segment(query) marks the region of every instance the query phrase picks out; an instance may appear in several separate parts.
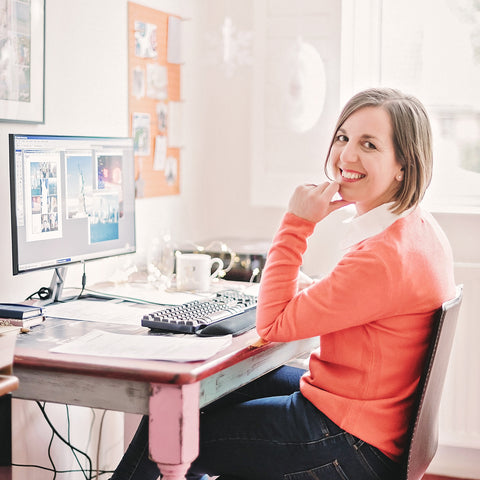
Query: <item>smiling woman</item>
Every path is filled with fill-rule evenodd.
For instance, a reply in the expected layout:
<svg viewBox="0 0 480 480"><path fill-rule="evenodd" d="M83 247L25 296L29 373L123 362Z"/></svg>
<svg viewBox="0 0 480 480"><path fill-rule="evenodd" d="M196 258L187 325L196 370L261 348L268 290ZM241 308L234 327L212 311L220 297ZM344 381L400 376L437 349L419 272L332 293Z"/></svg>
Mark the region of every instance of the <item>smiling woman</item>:
<svg viewBox="0 0 480 480"><path fill-rule="evenodd" d="M427 116L418 100L393 89L369 89L356 95L347 103L336 126L327 161L335 181L303 184L296 188L272 243L262 275L257 305L256 330L263 339L274 342L288 342L306 338L321 337L321 347L311 352L308 371L286 365L206 407L200 414L200 453L189 469L188 479L203 479L205 474L220 475L221 479L252 479L285 480L355 478L359 480L378 478L398 479L414 397L428 345L434 313L444 301L454 297L453 261L448 241L434 219L418 205L426 187L431 165L429 125ZM317 281L307 281L299 274L304 254L315 227L335 211L351 203L355 205L358 214L351 220L343 256L330 273ZM155 480L160 472L148 457L148 422L145 418L111 480ZM321 241L327 245L333 240L324 236ZM405 113L416 122L405 122ZM338 193L344 198L334 199Z"/></svg>
<svg viewBox="0 0 480 480"><path fill-rule="evenodd" d="M355 202L358 214L362 214L384 203L391 201L399 188L399 183L403 178L402 167L396 158L390 119L387 111L379 107L364 107L352 114L338 130L331 147L328 162L332 171L335 179L340 185L339 192L343 199L351 202ZM375 137L370 132L377 132Z"/></svg>
<svg viewBox="0 0 480 480"><path fill-rule="evenodd" d="M417 204L423 197L432 175L432 136L428 116L422 104L414 97L392 89L371 89L354 96L344 108L338 120L325 164L325 172L341 185L339 192L343 199L350 202L355 202L358 214L362 214L386 202L394 202L392 211L399 214Z"/></svg>

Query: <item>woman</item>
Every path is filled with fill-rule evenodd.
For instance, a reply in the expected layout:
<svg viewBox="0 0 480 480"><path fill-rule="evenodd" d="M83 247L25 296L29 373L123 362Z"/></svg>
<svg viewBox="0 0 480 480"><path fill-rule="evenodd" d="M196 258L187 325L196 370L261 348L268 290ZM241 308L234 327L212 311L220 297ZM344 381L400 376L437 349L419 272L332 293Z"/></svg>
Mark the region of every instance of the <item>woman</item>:
<svg viewBox="0 0 480 480"><path fill-rule="evenodd" d="M192 465L188 478L202 478L202 474L219 475L222 480L395 479L404 449L413 400L427 347L434 312L455 294L452 254L447 239L432 217L418 206L430 181L432 169L431 131L427 115L419 100L392 89L370 89L357 94L347 103L338 120L325 165L333 181L317 185L302 185L296 189L271 247L261 281L257 312L257 331L266 340L282 342L320 336L320 349L310 354L309 371L283 366L205 409L201 416L199 457ZM298 280L304 252L316 225L332 212L352 203L358 213L350 222L345 254L328 275L300 289ZM135 454L148 441L147 425L144 421L113 479L155 479L159 470L145 457L139 462Z"/></svg>

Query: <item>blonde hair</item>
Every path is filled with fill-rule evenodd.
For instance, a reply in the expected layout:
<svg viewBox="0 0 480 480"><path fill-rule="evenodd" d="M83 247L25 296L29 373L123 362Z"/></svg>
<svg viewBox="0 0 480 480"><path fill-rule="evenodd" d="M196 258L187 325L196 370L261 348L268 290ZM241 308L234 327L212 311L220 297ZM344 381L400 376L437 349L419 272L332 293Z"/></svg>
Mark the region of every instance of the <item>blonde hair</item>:
<svg viewBox="0 0 480 480"><path fill-rule="evenodd" d="M392 130L392 141L394 146L396 159L403 169L403 179L394 195L393 202L391 209L394 213L399 214L408 209L417 205L422 199L431 180L433 160L431 127L428 115L422 103L415 97L390 88L373 88L358 93L350 99L343 109L338 119L329 148L324 168L328 178L328 167L330 152L338 131L348 117L358 110L365 107L381 107L389 114Z"/></svg>

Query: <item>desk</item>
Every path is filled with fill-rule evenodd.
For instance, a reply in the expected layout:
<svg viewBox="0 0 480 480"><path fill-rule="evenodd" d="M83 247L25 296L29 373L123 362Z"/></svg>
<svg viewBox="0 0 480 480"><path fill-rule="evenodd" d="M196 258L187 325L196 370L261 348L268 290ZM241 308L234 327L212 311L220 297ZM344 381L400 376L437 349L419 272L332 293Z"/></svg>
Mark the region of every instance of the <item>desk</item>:
<svg viewBox="0 0 480 480"><path fill-rule="evenodd" d="M315 347L319 340L312 339L294 342L269 344L253 349L248 347L258 339L255 329L233 339L232 345L207 361L183 363L60 354L49 352L50 348L62 341L84 335L94 328L122 333L122 326L102 323L48 319L43 325L33 328L31 332L18 338L15 352L14 371L20 382L20 387L12 394L16 398L36 400L150 415L150 457L159 464L164 480L178 480L183 478L190 464L198 456L199 422L199 409L211 402Z"/></svg>

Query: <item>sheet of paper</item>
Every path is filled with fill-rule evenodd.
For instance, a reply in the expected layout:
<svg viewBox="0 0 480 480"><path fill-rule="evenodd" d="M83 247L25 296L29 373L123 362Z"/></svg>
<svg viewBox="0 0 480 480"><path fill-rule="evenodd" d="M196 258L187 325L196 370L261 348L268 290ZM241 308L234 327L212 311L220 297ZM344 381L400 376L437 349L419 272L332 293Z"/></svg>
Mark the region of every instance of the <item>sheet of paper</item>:
<svg viewBox="0 0 480 480"><path fill-rule="evenodd" d="M126 335L107 332L100 330L93 330L87 334L73 341L51 349L52 352L72 354L141 359L148 359L180 362L201 361L209 358L230 345L232 341L232 335L220 337L174 336L146 335Z"/></svg>
<svg viewBox="0 0 480 480"><path fill-rule="evenodd" d="M54 317L68 319L81 320L119 324L140 326L143 315L163 308L158 305L150 305L134 304L129 302L105 301L101 301L82 299L84 300L74 300L66 302L61 302L48 305L44 309L47 317Z"/></svg>
<svg viewBox="0 0 480 480"><path fill-rule="evenodd" d="M142 302L141 301L167 305L179 305L190 302L194 300L199 300L208 299L214 296L215 292L208 294L198 294L165 289L156 287L153 283L126 283L122 284L106 283L101 284L96 284L91 287L91 291L126 299Z"/></svg>

